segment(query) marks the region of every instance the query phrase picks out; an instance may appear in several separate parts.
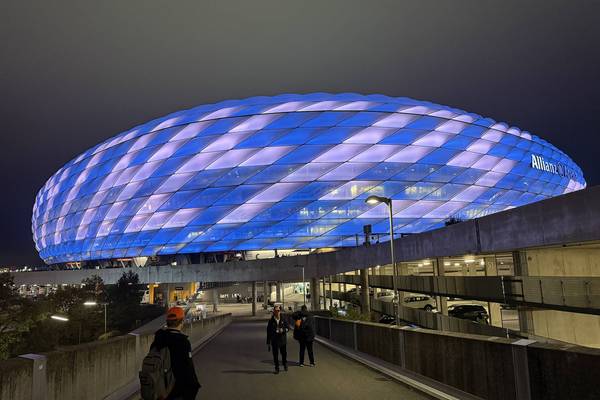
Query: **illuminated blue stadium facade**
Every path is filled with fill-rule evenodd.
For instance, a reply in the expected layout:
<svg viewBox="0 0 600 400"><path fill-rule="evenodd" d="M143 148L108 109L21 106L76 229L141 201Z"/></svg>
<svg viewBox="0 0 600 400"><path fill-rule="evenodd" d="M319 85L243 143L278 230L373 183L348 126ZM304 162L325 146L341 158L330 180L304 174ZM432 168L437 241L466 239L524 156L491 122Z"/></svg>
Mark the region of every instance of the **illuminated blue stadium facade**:
<svg viewBox="0 0 600 400"><path fill-rule="evenodd" d="M368 205L364 200L372 194L393 198L395 233L416 233L442 226L448 218L470 219L586 187L582 172L567 155L539 137L479 115L423 101L377 95L322 94L286 95L226 101L178 112L123 132L88 150L65 165L49 179L37 195L33 210L32 231L39 254L48 263L161 255L220 252L234 250L289 249L353 246L364 225L371 224L373 233L386 233L389 229L386 204Z"/></svg>

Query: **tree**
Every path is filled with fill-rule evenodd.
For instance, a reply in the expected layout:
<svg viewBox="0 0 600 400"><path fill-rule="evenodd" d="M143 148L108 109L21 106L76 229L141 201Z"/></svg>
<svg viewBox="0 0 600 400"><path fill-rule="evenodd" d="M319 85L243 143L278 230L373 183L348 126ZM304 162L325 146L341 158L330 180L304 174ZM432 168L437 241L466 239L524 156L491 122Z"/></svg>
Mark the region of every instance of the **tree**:
<svg viewBox="0 0 600 400"><path fill-rule="evenodd" d="M134 327L137 319L136 317L140 315L140 302L143 294L139 282L139 276L135 273L131 271L126 271L119 279L116 284L108 289L109 311L112 326L123 332L127 331Z"/></svg>
<svg viewBox="0 0 600 400"><path fill-rule="evenodd" d="M107 297L106 288L103 279L97 274L83 280L82 279L83 288L90 298L98 302L107 302Z"/></svg>

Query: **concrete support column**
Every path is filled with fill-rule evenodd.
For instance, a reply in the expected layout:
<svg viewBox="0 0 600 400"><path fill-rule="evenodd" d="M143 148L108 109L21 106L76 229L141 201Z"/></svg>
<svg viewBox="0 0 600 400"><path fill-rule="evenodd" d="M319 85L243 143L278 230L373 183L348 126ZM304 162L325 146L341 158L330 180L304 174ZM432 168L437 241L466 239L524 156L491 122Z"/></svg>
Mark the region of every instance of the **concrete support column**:
<svg viewBox="0 0 600 400"><path fill-rule="evenodd" d="M324 276L322 280L322 287L323 309L327 309L326 298L327 293L326 288L326 277Z"/></svg>
<svg viewBox="0 0 600 400"><path fill-rule="evenodd" d="M213 312L218 312L219 298L219 290L220 289L216 288L214 289L213 290Z"/></svg>
<svg viewBox="0 0 600 400"><path fill-rule="evenodd" d="M444 296L436 296L436 306L438 311L443 315L448 315L448 311L447 298ZM437 258L434 262L434 276L444 276L445 271L444 269L443 258Z"/></svg>
<svg viewBox="0 0 600 400"><path fill-rule="evenodd" d="M488 302L488 311L490 318L490 324L494 326L501 327L503 326L502 321L502 317L501 308L499 303ZM485 269L485 276L498 276L496 261L495 257L484 257Z"/></svg>
<svg viewBox="0 0 600 400"><path fill-rule="evenodd" d="M513 251L512 254L513 257L514 273L517 276L529 276L528 269L527 256L526 251Z"/></svg>
<svg viewBox="0 0 600 400"><path fill-rule="evenodd" d="M276 302L281 302L281 291L282 287L281 282L277 282L276 285Z"/></svg>
<svg viewBox="0 0 600 400"><path fill-rule="evenodd" d="M269 293L270 293L270 286L268 282L266 281L264 281L263 286L263 307L265 310L267 309Z"/></svg>
<svg viewBox="0 0 600 400"><path fill-rule="evenodd" d="M370 291L369 284L368 269L360 269L361 281L361 312L364 314L370 314L370 297L369 295Z"/></svg>
<svg viewBox="0 0 600 400"><path fill-rule="evenodd" d="M518 308L519 330L522 332L535 333L534 321L533 314L531 310L524 307L519 306ZM527 256L526 251L513 251L512 256L513 254L514 274L517 276L528 276L529 272Z"/></svg>
<svg viewBox="0 0 600 400"><path fill-rule="evenodd" d="M399 276L406 276L410 275L408 265L407 263L399 262L398 265L397 270L399 274ZM399 290L398 297L398 305L401 306L405 303L403 301L406 292L404 291ZM393 268L392 270L392 276L393 274Z"/></svg>
<svg viewBox="0 0 600 400"><path fill-rule="evenodd" d="M332 276L330 275L328 276L329 286L329 309L332 309L333 307L333 297Z"/></svg>
<svg viewBox="0 0 600 400"><path fill-rule="evenodd" d="M311 304L312 310L318 310L320 307L320 286L319 279L316 277L312 277L311 280Z"/></svg>
<svg viewBox="0 0 600 400"><path fill-rule="evenodd" d="M256 316L256 312L257 296L257 283L258 282L254 281L252 283L252 316Z"/></svg>

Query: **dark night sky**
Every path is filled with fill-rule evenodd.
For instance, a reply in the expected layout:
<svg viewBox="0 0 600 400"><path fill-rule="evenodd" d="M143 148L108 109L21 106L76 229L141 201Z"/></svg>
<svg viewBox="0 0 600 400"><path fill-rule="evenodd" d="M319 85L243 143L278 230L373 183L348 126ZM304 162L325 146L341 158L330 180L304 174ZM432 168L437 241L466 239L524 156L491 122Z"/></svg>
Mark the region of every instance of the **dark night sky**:
<svg viewBox="0 0 600 400"><path fill-rule="evenodd" d="M73 157L101 141L135 125L177 110L226 99L291 92L306 93L313 91L375 93L427 100L463 109L506 122L542 137L569 154L582 168L589 185L600 184L600 170L598 166L600 67L600 1L397 1L205 1L28 2L5 0L0 5L0 93L1 97L0 172L3 190L0 199L0 265L40 263L31 238L30 221L35 194L51 174Z"/></svg>

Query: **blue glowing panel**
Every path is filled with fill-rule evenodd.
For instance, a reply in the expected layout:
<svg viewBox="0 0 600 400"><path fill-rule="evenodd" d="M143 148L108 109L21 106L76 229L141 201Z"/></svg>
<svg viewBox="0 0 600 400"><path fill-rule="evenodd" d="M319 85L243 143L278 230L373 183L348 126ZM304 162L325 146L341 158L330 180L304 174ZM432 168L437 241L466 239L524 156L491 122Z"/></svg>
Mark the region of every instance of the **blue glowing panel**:
<svg viewBox="0 0 600 400"><path fill-rule="evenodd" d="M367 205L363 201L372 194L393 198L394 222L398 233L416 233L439 227L447 217L474 218L586 187L581 170L567 155L544 140L506 124L449 107L415 100L374 95L316 93L232 100L182 111L132 128L82 153L57 171L38 192L33 209L32 232L38 253L47 263L182 253L355 245L366 223L373 225L373 230L385 234L388 228L388 211L384 205Z"/></svg>

